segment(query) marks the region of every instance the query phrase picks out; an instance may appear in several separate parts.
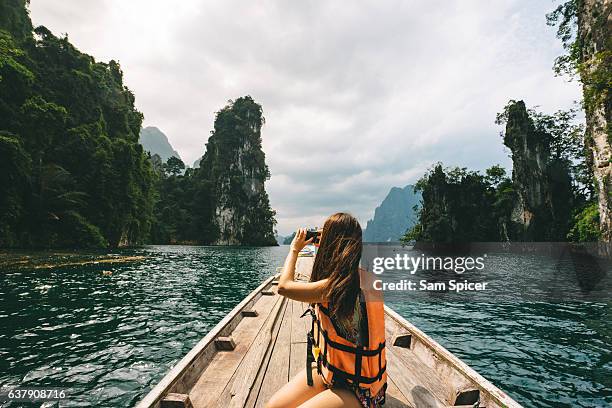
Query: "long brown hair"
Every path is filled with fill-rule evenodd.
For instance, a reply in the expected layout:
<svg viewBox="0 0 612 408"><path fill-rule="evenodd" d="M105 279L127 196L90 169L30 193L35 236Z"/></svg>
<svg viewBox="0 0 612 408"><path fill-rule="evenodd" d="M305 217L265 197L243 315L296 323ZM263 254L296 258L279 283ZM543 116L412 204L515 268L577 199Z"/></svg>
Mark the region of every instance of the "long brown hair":
<svg viewBox="0 0 612 408"><path fill-rule="evenodd" d="M348 213L337 213L330 216L324 224L319 249L315 258L311 276L312 282L328 278L329 282L327 293L331 315L341 320L352 318L360 286L359 271L359 264L362 252L362 230L358 221Z"/></svg>

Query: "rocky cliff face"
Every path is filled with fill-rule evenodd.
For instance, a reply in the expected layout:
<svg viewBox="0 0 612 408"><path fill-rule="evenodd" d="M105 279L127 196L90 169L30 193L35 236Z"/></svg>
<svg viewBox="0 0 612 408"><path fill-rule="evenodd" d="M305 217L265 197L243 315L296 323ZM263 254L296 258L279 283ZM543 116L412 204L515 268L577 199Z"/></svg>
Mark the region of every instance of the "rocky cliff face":
<svg viewBox="0 0 612 408"><path fill-rule="evenodd" d="M550 152L550 141L545 134L536 131L534 124L529 116L523 100L508 106L508 118L504 139L504 143L512 152L513 167L512 178L517 193L516 200L511 217L512 221L519 225L519 239L524 240L536 240L541 239L541 231L544 227L543 222L550 219L551 213L548 184L546 173L546 168Z"/></svg>
<svg viewBox="0 0 612 408"><path fill-rule="evenodd" d="M217 113L213 132L208 141L205 154L202 159L200 167L200 175L210 183L213 203L212 223L218 237L211 243L219 245L277 245L273 230L275 222L274 217L275 213L270 207L268 196L264 188L264 183L269 177L269 171L265 163L265 157L261 145L261 128L264 122L261 108L249 95L231 103Z"/></svg>
<svg viewBox="0 0 612 408"><path fill-rule="evenodd" d="M612 153L611 149L612 135L612 95L609 88L612 74L612 0L582 0L578 3L578 42L580 49L580 74L583 85L585 104L587 130L587 142L592 154L592 166L597 189L602 239L606 241L612 241Z"/></svg>
<svg viewBox="0 0 612 408"><path fill-rule="evenodd" d="M397 242L406 232L406 231L414 226L417 220L417 216L413 208L420 203L421 196L420 192L414 192L414 186L408 185L403 188L393 187L388 194L379 207L375 208L374 218L368 221L364 234L364 242Z"/></svg>
<svg viewBox="0 0 612 408"><path fill-rule="evenodd" d="M550 147L552 136L536 127L522 100L508 105L508 115L504 139L504 143L512 152L513 169L512 180L516 194L511 220L514 225L509 234L511 240L526 241L565 241L571 207L571 182L567 168L562 160L551 160Z"/></svg>

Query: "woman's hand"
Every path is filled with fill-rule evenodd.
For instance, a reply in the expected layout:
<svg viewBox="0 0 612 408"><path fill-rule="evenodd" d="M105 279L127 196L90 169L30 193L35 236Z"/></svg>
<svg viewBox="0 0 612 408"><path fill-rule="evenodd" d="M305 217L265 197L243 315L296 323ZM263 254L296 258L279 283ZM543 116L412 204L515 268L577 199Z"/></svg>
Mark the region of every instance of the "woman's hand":
<svg viewBox="0 0 612 408"><path fill-rule="evenodd" d="M306 229L304 228L300 228L297 230L291 245L291 250L299 253L306 245L310 244L313 240L313 238L306 240Z"/></svg>
<svg viewBox="0 0 612 408"><path fill-rule="evenodd" d="M313 241L313 238L306 240L306 229L301 228L296 231L295 236L291 244L291 248L285 260L284 266L278 282L278 294L297 301L309 303L318 303L326 301L327 291L328 279L323 279L316 282L295 282L295 272L296 264L300 251L307 245Z"/></svg>

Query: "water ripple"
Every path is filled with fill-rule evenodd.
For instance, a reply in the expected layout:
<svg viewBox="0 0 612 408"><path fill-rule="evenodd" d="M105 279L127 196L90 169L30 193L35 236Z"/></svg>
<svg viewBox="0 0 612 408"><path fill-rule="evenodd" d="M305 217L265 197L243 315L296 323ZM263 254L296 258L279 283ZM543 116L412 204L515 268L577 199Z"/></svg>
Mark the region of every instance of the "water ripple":
<svg viewBox="0 0 612 408"><path fill-rule="evenodd" d="M144 255L148 259L140 264L111 267L96 266L30 271L1 271L0 280L0 385L40 385L73 387L80 393L65 406L78 407L115 407L132 406L219 321L283 261L288 247L247 249L206 247L155 246L123 252L129 255ZM582 302L551 303L506 301L503 295L494 302L484 299L464 304L434 298L411 302L390 297L387 302L401 314L527 407L600 407L612 405L612 323L609 304ZM506 275L525 269L524 259L501 258L498 267Z"/></svg>

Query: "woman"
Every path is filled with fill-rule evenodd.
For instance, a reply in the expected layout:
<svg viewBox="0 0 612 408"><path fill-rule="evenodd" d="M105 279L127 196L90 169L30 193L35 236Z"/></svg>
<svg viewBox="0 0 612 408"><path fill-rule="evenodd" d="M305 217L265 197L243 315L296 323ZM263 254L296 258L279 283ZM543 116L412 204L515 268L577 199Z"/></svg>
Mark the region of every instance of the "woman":
<svg viewBox="0 0 612 408"><path fill-rule="evenodd" d="M319 249L315 259L310 282L294 282L296 260L300 251L314 239L306 240L306 229L299 229L296 233L279 279L278 293L288 298L311 304L310 312L313 318L312 330L308 335L307 349L308 357L305 369L273 395L266 408L286 408L290 407L311 408L359 407L374 408L383 405L386 386L386 365L384 345L384 313L382 301L366 302L360 287L360 272L359 265L362 249L362 230L357 220L347 213L336 213L327 219L321 232Z"/></svg>

